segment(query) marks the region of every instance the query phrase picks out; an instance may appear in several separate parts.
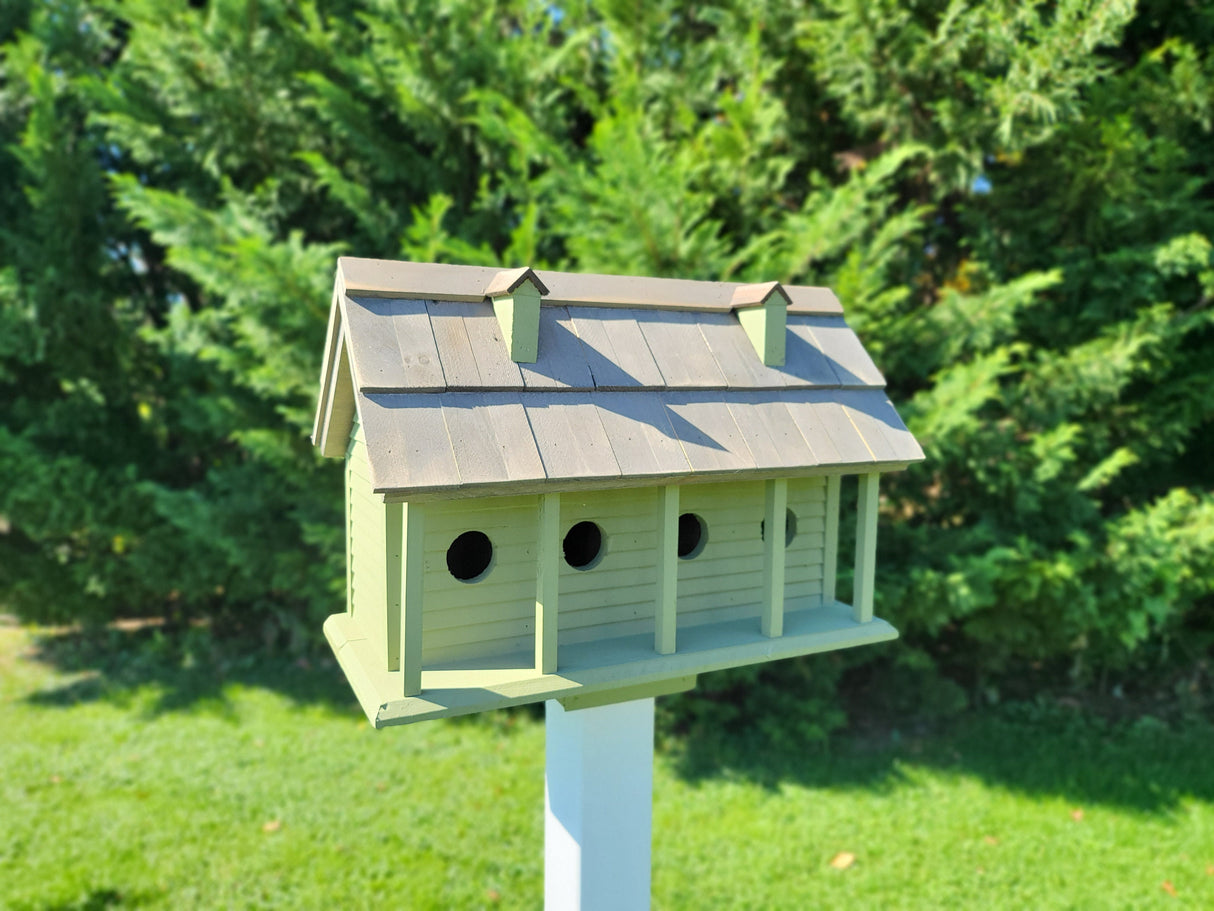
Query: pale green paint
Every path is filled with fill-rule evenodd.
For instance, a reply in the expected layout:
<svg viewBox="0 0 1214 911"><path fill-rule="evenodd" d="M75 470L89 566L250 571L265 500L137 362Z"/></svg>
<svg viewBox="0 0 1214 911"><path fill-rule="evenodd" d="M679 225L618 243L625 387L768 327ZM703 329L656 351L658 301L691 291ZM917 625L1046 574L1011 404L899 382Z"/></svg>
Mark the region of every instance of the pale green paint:
<svg viewBox="0 0 1214 911"><path fill-rule="evenodd" d="M538 544L536 558L535 633L535 670L541 674L551 674L556 672L558 664L558 618L561 546L561 506L559 493L551 493L540 496L538 527Z"/></svg>
<svg viewBox="0 0 1214 911"><path fill-rule="evenodd" d="M763 584L760 617L760 629L763 635L772 638L780 637L783 633L785 557L786 546L785 537L788 485L784 478L764 482Z"/></svg>
<svg viewBox="0 0 1214 911"><path fill-rule="evenodd" d="M347 463L349 520L348 537L350 557L347 583L349 611L368 636L372 636L382 644L383 652L381 658L386 669L395 670L399 668L398 636L388 634L396 631L399 612L396 595L388 584L389 564L386 558L388 547L385 507L372 492L365 442L361 427L356 423L350 439Z"/></svg>
<svg viewBox="0 0 1214 911"><path fill-rule="evenodd" d="M678 523L680 494L678 486L670 485L660 489L658 494L657 525L657 540L654 553L658 562L657 589L655 601L655 650L662 655L673 654L676 648L677 606L677 584L678 576L677 553Z"/></svg>
<svg viewBox="0 0 1214 911"><path fill-rule="evenodd" d="M839 504L841 478L835 474L826 478L825 526L824 571L822 583L822 597L825 602L834 601L836 592L838 550Z"/></svg>
<svg viewBox="0 0 1214 911"><path fill-rule="evenodd" d="M771 366L784 366L786 356L786 338L787 302L778 294L772 294L761 306L742 308L735 311L741 325L764 364Z"/></svg>
<svg viewBox="0 0 1214 911"><path fill-rule="evenodd" d="M574 569L559 555L560 583L559 637L561 646L634 633L654 633L658 580L662 570L656 557L658 488L636 488L607 492L574 492L561 494L561 539L577 522L592 521L599 527L603 536L603 551L590 568Z"/></svg>
<svg viewBox="0 0 1214 911"><path fill-rule="evenodd" d="M857 520L853 604L854 619L860 624L873 620L873 595L875 574L879 473L868 473L858 476L859 488L857 503Z"/></svg>
<svg viewBox="0 0 1214 911"><path fill-rule="evenodd" d="M541 298L538 290L527 280L512 293L493 299L494 310L502 330L504 340L512 360L518 363L536 363L538 353L539 315Z"/></svg>
<svg viewBox="0 0 1214 911"><path fill-rule="evenodd" d="M796 518L796 533L792 542L786 547L784 581L786 606L793 607L818 605L822 602L823 559L826 524L825 503L825 480L821 477L788 480L788 508L792 510Z"/></svg>
<svg viewBox="0 0 1214 911"><path fill-rule="evenodd" d="M380 520L383 526L384 554L384 589L386 622L384 632L389 670L400 669L402 633L402 609L404 605L404 565L405 543L403 539L403 517L406 508L404 504L387 504L380 510Z"/></svg>
<svg viewBox="0 0 1214 911"><path fill-rule="evenodd" d="M401 673L388 671L374 659L375 647L345 613L331 616L325 623L326 635L369 720L378 727L440 717L485 711L506 706L638 686L726 668L896 639L897 631L876 617L868 623L855 623L850 606L834 602L816 608L790 611L785 616L785 635L777 640L763 637L751 622L735 620L681 630L678 652L668 657L654 654L652 635L641 635L562 648L559 674L539 674L529 663L504 661L494 667L423 671L421 696L401 697Z"/></svg>
<svg viewBox="0 0 1214 911"><path fill-rule="evenodd" d="M614 702L611 690L652 684L702 672L687 656L739 646L746 656L757 641L769 643L759 655L714 666L731 666L785 655L783 640L792 634L788 619L822 607L823 563L830 520L829 482L820 476L777 482L752 481L431 502L425 504L424 529L408 528L409 516L422 525L417 504L386 505L372 492L362 432L356 424L350 443L349 478L351 614L342 634L360 656L357 670L347 669L356 690L380 700L382 680L391 678L393 690L371 712L405 698L444 704L437 714L460 714L480 699L497 705L586 692ZM784 552L783 638L765 636L775 628L774 598L764 582L766 561L760 522L775 530L774 542L783 543L784 512L779 503L779 487L797 518L797 534ZM455 581L446 568L446 549L461 532L483 530L495 545L490 568L477 583ZM564 561L561 543L570 526L586 518L597 523L605 534L604 554L592 568L579 572ZM677 514L691 511L708 523L708 542L693 560L659 560L659 554L677 547ZM673 662L649 666L642 680L631 676L643 659L629 643L642 642L652 660ZM813 651L861 643L847 637L802 643ZM670 652L660 652L659 623L668 623ZM430 709L410 709L399 721L434 715ZM894 635L882 624L862 641ZM477 694L457 691L484 686L493 691ZM545 593L544 569L554 582ZM543 515L542 499L556 506ZM674 598L658 598L669 586ZM407 675L399 671L402 653Z"/></svg>
<svg viewBox="0 0 1214 911"><path fill-rule="evenodd" d="M326 351L321 393L313 435L313 441L320 449L324 456L334 458L341 457L344 445L352 428L352 423L357 420L353 382L348 347L344 328L340 324L340 311L335 305L332 311L328 347Z"/></svg>
<svg viewBox="0 0 1214 911"><path fill-rule="evenodd" d="M353 492L352 488L354 477L349 456L350 452L354 445L354 436L352 432L347 451L347 457L344 467L344 491L345 533L344 537L346 554L347 582L346 591L347 591L346 610L349 614L353 612L353 545L352 538L353 534L352 509Z"/></svg>
<svg viewBox="0 0 1214 911"><path fill-rule="evenodd" d="M403 566L400 591L401 611L399 650L403 669L403 693L406 697L421 693L422 656L423 650L424 571L424 553L426 508L418 504L404 504L400 537L403 548L403 560L398 564Z"/></svg>
<svg viewBox="0 0 1214 911"><path fill-rule="evenodd" d="M425 547L425 593L423 666L464 661L534 649L538 496L528 495L465 500L427 502L427 533ZM460 582L449 573L446 562L447 549L458 535L469 530L480 530L488 536L493 546L493 556L488 572L476 582Z"/></svg>
<svg viewBox="0 0 1214 911"><path fill-rule="evenodd" d="M581 694L557 699L563 708L568 711L609 705L638 699L651 698L683 692L694 689L697 681L696 674L682 677L608 690Z"/></svg>
<svg viewBox="0 0 1214 911"><path fill-rule="evenodd" d="M763 588L763 543L760 536L760 524L764 517L764 481L744 481L683 486L680 492L680 512L698 514L706 523L707 541L697 557L677 560L678 586L678 625L680 631L701 623L711 623L727 618L758 618Z"/></svg>

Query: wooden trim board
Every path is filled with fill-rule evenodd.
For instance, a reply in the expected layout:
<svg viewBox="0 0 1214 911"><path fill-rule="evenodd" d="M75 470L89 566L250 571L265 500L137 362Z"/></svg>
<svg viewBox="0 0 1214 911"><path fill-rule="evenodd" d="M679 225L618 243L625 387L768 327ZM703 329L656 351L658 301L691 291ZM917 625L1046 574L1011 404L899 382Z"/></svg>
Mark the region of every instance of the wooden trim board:
<svg viewBox="0 0 1214 911"><path fill-rule="evenodd" d="M707 281L535 270L536 279L546 288L545 303L615 307L650 307L658 309L728 311L734 307L734 294L753 295L751 289L769 286L749 283ZM437 300L481 301L502 272L499 268L341 257L338 261L338 286L348 294L372 297L404 297ZM789 302L789 313L839 315L844 311L832 290L823 287L779 285Z"/></svg>

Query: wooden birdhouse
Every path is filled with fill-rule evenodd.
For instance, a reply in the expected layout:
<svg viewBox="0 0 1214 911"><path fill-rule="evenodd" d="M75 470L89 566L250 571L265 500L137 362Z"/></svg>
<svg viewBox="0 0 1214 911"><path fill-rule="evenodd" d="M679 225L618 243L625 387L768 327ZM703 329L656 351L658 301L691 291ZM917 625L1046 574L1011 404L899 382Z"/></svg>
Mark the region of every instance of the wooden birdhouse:
<svg viewBox="0 0 1214 911"><path fill-rule="evenodd" d="M324 630L364 709L376 727L550 699L571 709L687 689L702 672L892 639L897 631L872 614L879 474L922 459L922 452L885 395L883 378L846 322L836 297L827 289L580 274L342 258L338 264L313 441L324 454L346 462L348 599L345 611L328 618ZM841 477L858 475L854 594L850 606L835 599L839 534Z"/></svg>

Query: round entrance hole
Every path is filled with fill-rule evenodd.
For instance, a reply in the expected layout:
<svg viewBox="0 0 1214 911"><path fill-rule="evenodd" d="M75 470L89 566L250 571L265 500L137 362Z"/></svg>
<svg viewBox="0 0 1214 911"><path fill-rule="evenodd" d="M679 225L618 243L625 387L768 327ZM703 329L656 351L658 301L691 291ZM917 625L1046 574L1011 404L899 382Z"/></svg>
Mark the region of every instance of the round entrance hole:
<svg viewBox="0 0 1214 911"><path fill-rule="evenodd" d="M785 547L789 546L797 535L797 522L795 513L790 509L786 510L785 525ZM761 540L765 540L765 520L760 523Z"/></svg>
<svg viewBox="0 0 1214 911"><path fill-rule="evenodd" d="M572 526L564 538L563 549L565 560L571 567L581 570L588 570L597 563L602 553L603 541L602 531L593 521L581 521Z"/></svg>
<svg viewBox="0 0 1214 911"><path fill-rule="evenodd" d="M707 542L707 527L703 518L693 513L684 513L679 516L677 552L680 559L692 559L700 554Z"/></svg>
<svg viewBox="0 0 1214 911"><path fill-rule="evenodd" d="M493 546L487 535L479 531L468 531L459 535L448 548L446 558L448 570L455 579L464 582L475 582L480 580L489 570L493 555Z"/></svg>

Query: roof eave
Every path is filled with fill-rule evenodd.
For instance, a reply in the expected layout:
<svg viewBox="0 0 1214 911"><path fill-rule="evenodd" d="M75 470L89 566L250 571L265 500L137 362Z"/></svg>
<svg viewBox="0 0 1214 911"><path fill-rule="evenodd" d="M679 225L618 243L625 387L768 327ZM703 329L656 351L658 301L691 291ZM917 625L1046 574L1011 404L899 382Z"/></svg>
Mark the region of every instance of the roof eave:
<svg viewBox="0 0 1214 911"><path fill-rule="evenodd" d="M747 481L885 473L904 470L923 459L842 463L791 468L787 467L739 471L699 472L670 475L650 475L560 479L541 479L479 484L457 484L412 488L396 488L374 487L372 491L387 503L433 501L536 494L610 490L614 489Z"/></svg>

